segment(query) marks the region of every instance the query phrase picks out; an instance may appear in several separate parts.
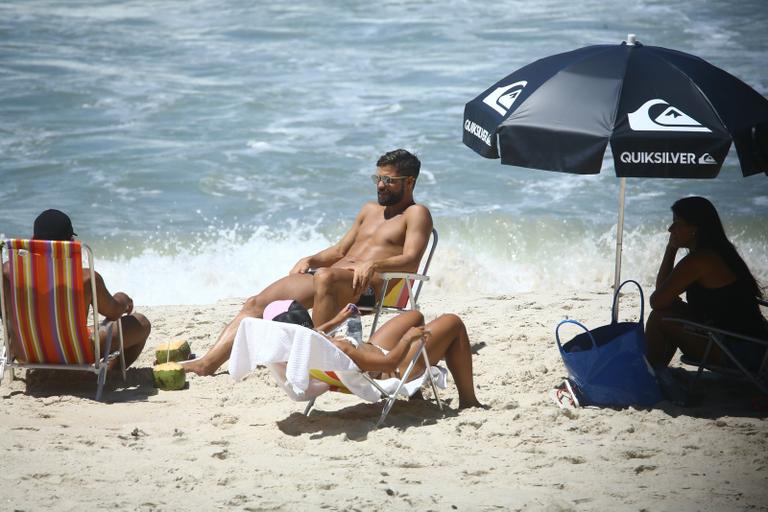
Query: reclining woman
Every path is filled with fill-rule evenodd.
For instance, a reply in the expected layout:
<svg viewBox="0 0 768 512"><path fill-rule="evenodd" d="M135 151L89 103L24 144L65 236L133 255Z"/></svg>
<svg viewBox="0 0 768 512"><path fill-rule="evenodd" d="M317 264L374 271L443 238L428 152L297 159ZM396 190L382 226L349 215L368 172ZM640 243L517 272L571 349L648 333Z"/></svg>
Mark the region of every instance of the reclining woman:
<svg viewBox="0 0 768 512"><path fill-rule="evenodd" d="M418 349L418 341L424 338L430 366L444 359L457 387L459 398L459 409L484 406L476 399L473 380L472 357L469 340L465 325L459 317L453 314L444 314L424 326L424 316L418 311L405 312L388 321L378 329L367 343L360 343L356 346L347 336L333 336L333 329L347 321L356 313L356 307L350 303L332 319L315 329L323 334L330 332L329 340L352 360L362 371L380 373L375 378L399 377L405 370ZM287 301L276 301L265 308L264 319L300 324L311 327L311 320L299 304L293 301L288 312ZM423 360L419 358L411 374L411 381L425 372ZM279 307L278 303L286 304Z"/></svg>
<svg viewBox="0 0 768 512"><path fill-rule="evenodd" d="M656 289L649 299L653 309L646 324L647 356L652 366L667 366L678 347L686 356L699 360L703 359L707 343L700 337L685 331L681 324L662 320L666 317L682 318L761 339L768 339L768 324L760 313L758 299L762 299L763 295L758 283L733 245L728 239L716 210L710 201L702 197L686 197L675 202L672 207L673 221L668 230L670 235L656 281ZM765 350L756 344L737 340L729 340L729 349L746 367L753 368L761 363ZM729 365L728 357L714 344L706 361L721 365ZM676 252L684 247L690 251L675 265ZM687 303L678 296L686 291Z"/></svg>

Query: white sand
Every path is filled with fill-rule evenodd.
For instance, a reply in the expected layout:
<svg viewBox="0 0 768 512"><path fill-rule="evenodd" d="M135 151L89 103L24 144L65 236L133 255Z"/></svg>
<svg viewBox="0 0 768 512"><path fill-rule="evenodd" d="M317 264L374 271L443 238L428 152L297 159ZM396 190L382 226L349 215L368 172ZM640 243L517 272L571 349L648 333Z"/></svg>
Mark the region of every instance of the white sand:
<svg viewBox="0 0 768 512"><path fill-rule="evenodd" d="M716 395L701 405L684 409L665 402L651 410L586 408L563 412L549 400L547 391L566 376L552 335L557 321L568 316L595 327L609 321L610 293L541 293L453 298L425 292L423 309L428 319L442 312L454 311L465 319L473 344L481 345L474 360L478 397L491 409L458 411L455 389L449 379L446 413L441 414L433 402L398 401L383 429L372 430L381 408L341 394L325 394L310 417L302 417L303 404L291 402L277 389L264 369L236 385L223 368L215 377L190 377L189 389L176 392L156 391L151 383L152 350L147 350L129 373L128 387L115 378L108 385L105 404L93 401L94 379L32 375L27 380L5 381L0 392L0 510L82 510L88 506L120 510L655 510L767 510L768 494L768 410L765 403L752 404L757 393L749 387L707 379L701 389ZM142 308L154 324L148 347L173 338L187 338L199 356L207 350L223 325L240 307L237 299L206 306ZM636 315L637 300L629 296L624 310Z"/></svg>

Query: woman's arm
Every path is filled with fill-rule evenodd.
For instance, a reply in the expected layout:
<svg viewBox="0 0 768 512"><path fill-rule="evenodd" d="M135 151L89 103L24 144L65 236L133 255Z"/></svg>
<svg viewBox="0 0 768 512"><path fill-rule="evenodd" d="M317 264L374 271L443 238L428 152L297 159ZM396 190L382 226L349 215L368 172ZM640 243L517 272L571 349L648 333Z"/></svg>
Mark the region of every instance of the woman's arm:
<svg viewBox="0 0 768 512"><path fill-rule="evenodd" d="M657 286L650 298L650 304L653 309L663 309L672 305L687 288L701 277L703 263L700 257L691 254L685 257L673 268L666 272L666 276L661 279L657 278ZM662 267L659 272L659 277L661 277L668 254L669 250L665 254L665 261L662 262ZM674 255L670 258L674 261Z"/></svg>
<svg viewBox="0 0 768 512"><path fill-rule="evenodd" d="M656 283L656 288L661 287L664 282L672 272L678 248L672 244L668 243L660 266L657 274Z"/></svg>
<svg viewBox="0 0 768 512"><path fill-rule="evenodd" d="M328 321L318 326L315 326L315 330L326 333L334 329L347 319L354 313L359 313L359 311L355 305L350 303L332 318Z"/></svg>
<svg viewBox="0 0 768 512"><path fill-rule="evenodd" d="M422 326L410 328L401 338L393 349L386 355L382 353L379 349L372 346L367 349L356 348L347 342L334 339L330 340L351 359L362 371L378 372L392 372L396 370L408 353L413 343L431 334Z"/></svg>

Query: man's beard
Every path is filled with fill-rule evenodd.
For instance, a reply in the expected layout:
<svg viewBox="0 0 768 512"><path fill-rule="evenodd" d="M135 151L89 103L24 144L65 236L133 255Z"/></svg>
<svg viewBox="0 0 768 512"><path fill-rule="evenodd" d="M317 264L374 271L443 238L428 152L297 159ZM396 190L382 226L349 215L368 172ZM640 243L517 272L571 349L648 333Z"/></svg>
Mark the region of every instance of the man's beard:
<svg viewBox="0 0 768 512"><path fill-rule="evenodd" d="M377 194L378 202L381 206L389 206L394 205L401 201L403 197L404 193L404 189L402 189L398 192L394 192L386 189L385 190Z"/></svg>

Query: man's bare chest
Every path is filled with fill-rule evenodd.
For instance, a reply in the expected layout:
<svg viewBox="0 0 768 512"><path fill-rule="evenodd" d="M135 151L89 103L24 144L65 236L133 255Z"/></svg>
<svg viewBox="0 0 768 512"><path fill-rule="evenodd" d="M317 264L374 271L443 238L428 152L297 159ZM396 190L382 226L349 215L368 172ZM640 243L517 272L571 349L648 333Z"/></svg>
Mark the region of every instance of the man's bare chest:
<svg viewBox="0 0 768 512"><path fill-rule="evenodd" d="M384 246L402 246L405 240L406 226L405 219L401 216L391 219L372 219L363 222L359 230L357 242L362 242L369 245Z"/></svg>

